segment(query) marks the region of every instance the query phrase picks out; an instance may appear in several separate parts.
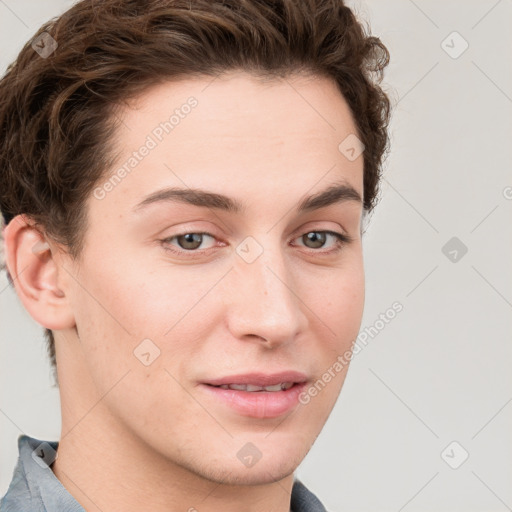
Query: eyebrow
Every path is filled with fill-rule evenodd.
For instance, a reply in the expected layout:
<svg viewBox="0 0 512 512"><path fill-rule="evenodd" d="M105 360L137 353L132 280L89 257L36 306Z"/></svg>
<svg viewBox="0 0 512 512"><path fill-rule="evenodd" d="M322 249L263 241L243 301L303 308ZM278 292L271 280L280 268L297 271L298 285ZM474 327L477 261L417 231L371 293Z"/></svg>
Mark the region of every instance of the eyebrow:
<svg viewBox="0 0 512 512"><path fill-rule="evenodd" d="M206 191L199 189L165 188L152 193L147 196L133 208L133 212L137 212L152 204L163 202L180 202L200 207L204 207L216 209L234 213L242 213L245 209L243 204L236 200L225 195ZM337 203L349 201L363 202L359 193L350 185L343 183L332 185L326 189L302 199L296 208L296 213L301 213L326 207Z"/></svg>

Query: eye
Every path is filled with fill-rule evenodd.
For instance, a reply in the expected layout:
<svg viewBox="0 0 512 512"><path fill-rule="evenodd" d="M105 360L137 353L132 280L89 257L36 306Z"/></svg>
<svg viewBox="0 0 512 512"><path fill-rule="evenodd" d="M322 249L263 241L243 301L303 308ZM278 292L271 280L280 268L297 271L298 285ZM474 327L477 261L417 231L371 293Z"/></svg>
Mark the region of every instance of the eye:
<svg viewBox="0 0 512 512"><path fill-rule="evenodd" d="M205 249L210 247L200 247L206 239L210 239L215 240L213 236L207 233L199 233L191 232L172 236L161 241L164 244L177 245L181 249L187 251L193 251L200 248ZM170 248L168 249L174 252L174 249ZM176 241L176 244L173 244L173 241Z"/></svg>
<svg viewBox="0 0 512 512"><path fill-rule="evenodd" d="M161 240L161 242L165 250L178 256L188 253L191 257L204 255L207 251L215 246L216 239L212 234L201 232L188 232L175 235ZM341 250L345 245L353 240L347 235L331 231L321 230L317 231L311 231L304 234L296 239L302 241L298 244L304 246L316 253L325 253L323 254L335 253ZM317 249L325 249L321 251Z"/></svg>
<svg viewBox="0 0 512 512"><path fill-rule="evenodd" d="M327 250L322 252L334 252L341 249L343 245L350 242L351 240L349 236L344 234L331 231L311 231L304 234L295 240L301 240L305 246L311 249L316 249L325 248L327 242L331 241Z"/></svg>

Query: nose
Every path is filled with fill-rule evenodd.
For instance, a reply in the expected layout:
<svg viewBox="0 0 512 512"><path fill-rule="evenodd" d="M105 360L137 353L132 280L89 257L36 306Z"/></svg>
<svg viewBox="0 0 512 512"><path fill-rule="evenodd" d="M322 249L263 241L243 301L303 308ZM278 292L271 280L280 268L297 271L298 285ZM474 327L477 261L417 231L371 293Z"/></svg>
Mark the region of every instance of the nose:
<svg viewBox="0 0 512 512"><path fill-rule="evenodd" d="M304 311L306 307L297 290L297 284L290 266L286 264L285 256L278 248L272 253L266 248L258 259L250 263L237 256L231 276L229 305L227 311L227 321L230 333L238 339L253 340L264 344L270 349L293 341L307 328L307 317Z"/></svg>

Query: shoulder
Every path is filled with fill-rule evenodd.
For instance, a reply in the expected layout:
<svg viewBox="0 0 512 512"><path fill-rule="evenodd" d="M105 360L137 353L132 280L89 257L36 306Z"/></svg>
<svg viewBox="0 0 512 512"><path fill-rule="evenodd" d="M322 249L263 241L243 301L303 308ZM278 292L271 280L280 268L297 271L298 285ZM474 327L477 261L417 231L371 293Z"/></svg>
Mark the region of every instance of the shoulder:
<svg viewBox="0 0 512 512"><path fill-rule="evenodd" d="M327 511L319 499L296 477L295 478L291 498L291 512L327 512Z"/></svg>
<svg viewBox="0 0 512 512"><path fill-rule="evenodd" d="M13 472L12 479L5 495L0 501L0 508L1 512L22 511L27 505L34 506L34 497L31 493L30 487L27 478L27 471L25 465L25 458L21 456L25 451L27 446L30 446L31 442L36 440L25 435L18 436L18 446L19 454L17 462ZM34 510L39 510L39 508L34 508Z"/></svg>
<svg viewBox="0 0 512 512"><path fill-rule="evenodd" d="M77 503L62 485L52 471L51 466L57 454L58 442L54 441L44 441L21 434L18 438L18 448L19 454L10 485L5 495L0 501L0 512L45 512L49 510L57 512L61 510L77 512L83 512L83 508Z"/></svg>

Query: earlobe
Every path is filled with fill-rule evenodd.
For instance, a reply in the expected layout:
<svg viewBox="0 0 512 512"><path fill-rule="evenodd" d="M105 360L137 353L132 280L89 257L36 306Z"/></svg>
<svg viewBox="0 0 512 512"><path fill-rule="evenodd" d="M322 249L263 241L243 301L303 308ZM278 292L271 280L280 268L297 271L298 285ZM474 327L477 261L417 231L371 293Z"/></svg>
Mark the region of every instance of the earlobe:
<svg viewBox="0 0 512 512"><path fill-rule="evenodd" d="M37 323L53 331L68 328L75 326L74 315L65 292L60 286L59 277L59 269L56 244L49 243L28 216L19 215L10 221L4 232L6 264L18 296L27 310Z"/></svg>

